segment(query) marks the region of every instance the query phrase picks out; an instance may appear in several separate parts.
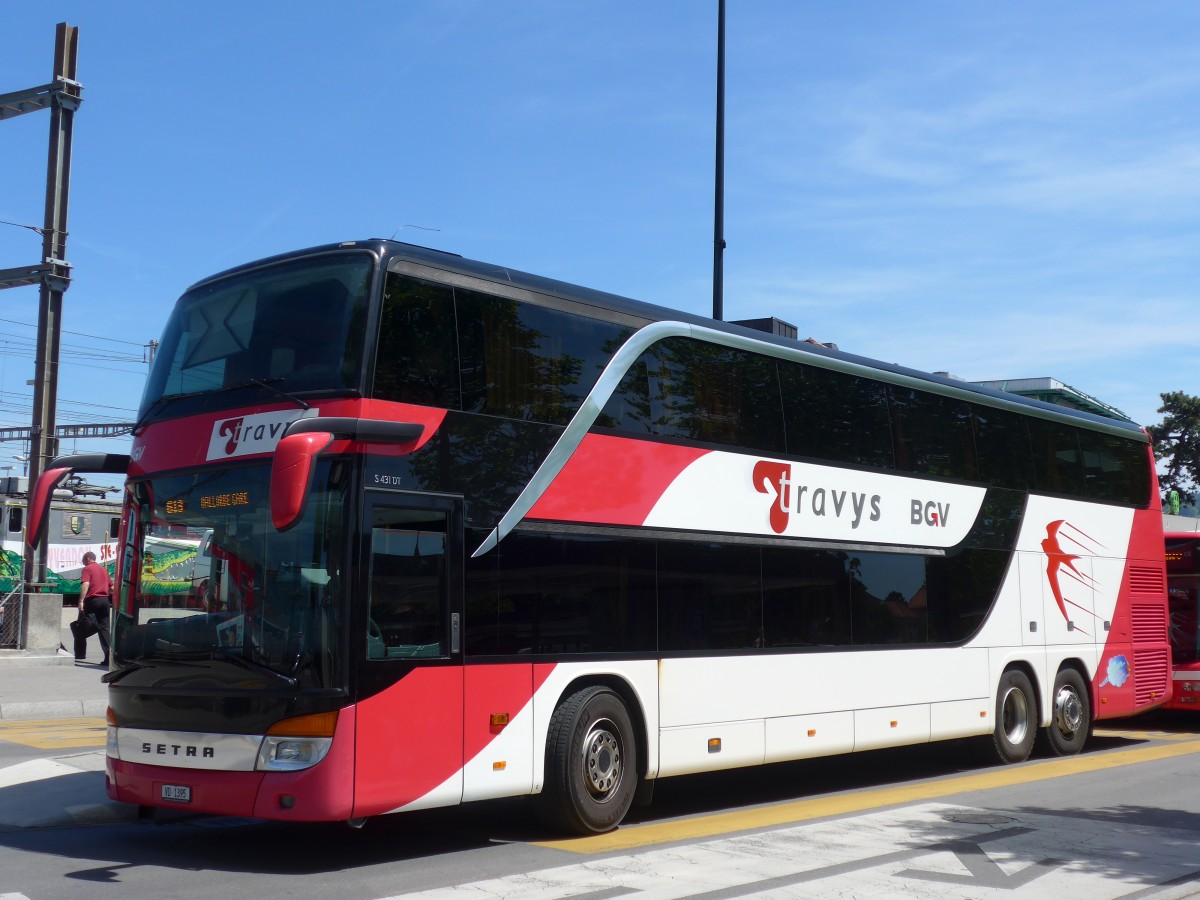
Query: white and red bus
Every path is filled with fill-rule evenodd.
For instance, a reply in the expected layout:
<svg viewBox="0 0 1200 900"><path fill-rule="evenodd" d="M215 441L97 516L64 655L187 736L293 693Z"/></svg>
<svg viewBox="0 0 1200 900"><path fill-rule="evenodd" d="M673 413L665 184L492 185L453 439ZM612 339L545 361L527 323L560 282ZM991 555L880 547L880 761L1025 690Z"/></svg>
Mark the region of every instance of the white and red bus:
<svg viewBox="0 0 1200 900"><path fill-rule="evenodd" d="M1161 509L1149 441L1135 426L398 242L364 240L259 261L203 280L183 294L167 324L146 388L130 456L60 458L39 484L40 497L74 469L127 473L111 669L107 777L109 796L130 803L281 820L346 820L496 797L531 795L549 823L581 834L612 829L661 777L980 735L1005 762L1025 760L1040 734L1049 753L1078 753L1096 721L1161 706L1170 687ZM207 571L201 602L167 611L139 576L147 540L166 531L205 535Z"/></svg>
<svg viewBox="0 0 1200 900"><path fill-rule="evenodd" d="M1200 532L1167 532L1165 536L1165 557L1169 603L1170 633L1173 661L1173 691L1166 708L1195 711L1200 710Z"/></svg>

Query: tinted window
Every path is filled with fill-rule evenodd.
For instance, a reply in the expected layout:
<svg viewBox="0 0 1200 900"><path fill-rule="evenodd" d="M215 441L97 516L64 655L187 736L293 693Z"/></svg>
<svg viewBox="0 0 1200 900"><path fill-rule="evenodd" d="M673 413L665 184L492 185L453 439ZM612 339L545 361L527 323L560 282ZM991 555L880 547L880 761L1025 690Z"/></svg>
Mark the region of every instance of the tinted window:
<svg viewBox="0 0 1200 900"><path fill-rule="evenodd" d="M379 508L374 509L371 534L370 597L367 637L367 659L437 657L442 655L445 611L447 526L445 513L420 510Z"/></svg>
<svg viewBox="0 0 1200 900"><path fill-rule="evenodd" d="M599 425L629 431L775 453L784 452L783 424L775 362L771 358L726 347L683 338L671 338L654 345L635 363L606 406Z"/></svg>
<svg viewBox="0 0 1200 900"><path fill-rule="evenodd" d="M1027 419L1015 413L986 406L978 405L973 408L975 445L978 453L979 476L983 481L997 486L1026 491L1034 485L1033 457L1030 444Z"/></svg>
<svg viewBox="0 0 1200 900"><path fill-rule="evenodd" d="M490 642L482 630L470 628L468 652L539 653L578 653L648 651L655 647L654 543L649 541L618 541L604 537L515 534L506 538L499 548L498 604L495 633Z"/></svg>
<svg viewBox="0 0 1200 900"><path fill-rule="evenodd" d="M767 647L791 647L842 645L851 643L851 608L846 553L838 551L775 548L762 549L764 634Z"/></svg>
<svg viewBox="0 0 1200 900"><path fill-rule="evenodd" d="M631 332L629 328L523 302L421 281L393 273L388 276L382 315L374 397L557 424L567 424L613 354Z"/></svg>
<svg viewBox="0 0 1200 900"><path fill-rule="evenodd" d="M467 655L626 653L675 652L766 651L805 647L896 645L963 642L980 627L995 598L1011 554L992 550L963 549L945 557L706 542L625 540L600 536L516 533L503 540L497 552L468 562L465 635Z"/></svg>
<svg viewBox="0 0 1200 900"><path fill-rule="evenodd" d="M787 453L794 455L867 466L892 467L893 461L887 395L884 385L851 375L799 364L779 362L779 370L784 406Z"/></svg>
<svg viewBox="0 0 1200 900"><path fill-rule="evenodd" d="M140 414L144 414L160 397L242 387L260 394L271 392L257 381L287 392L318 390L345 392L358 387L363 349L366 300L374 262L369 254L350 252L295 260L240 273L193 289L181 297L169 319L147 383ZM169 407L172 414L187 412L202 401L182 400ZM244 403L246 395L232 392L227 397L229 405Z"/></svg>
<svg viewBox="0 0 1200 900"><path fill-rule="evenodd" d="M1091 499L1144 507L1149 501L1149 463L1147 446L1115 436L1080 430L1079 434L1086 495Z"/></svg>
<svg viewBox="0 0 1200 900"><path fill-rule="evenodd" d="M757 648L764 645L759 547L700 542L664 541L659 543L659 625L661 645L664 650L694 651Z"/></svg>
<svg viewBox="0 0 1200 900"><path fill-rule="evenodd" d="M852 612L852 641L856 644L922 643L928 640L927 622L928 610L925 582L925 557L913 555L874 553L856 553L850 561Z"/></svg>
<svg viewBox="0 0 1200 900"><path fill-rule="evenodd" d="M652 413L649 389L649 367L647 355L643 354L626 372L617 388L606 404L596 423L599 427L615 429L636 435L647 435L655 433L654 417Z"/></svg>
<svg viewBox="0 0 1200 900"><path fill-rule="evenodd" d="M463 410L559 424L568 423L617 348L629 337L630 328L578 316L567 312L463 290L455 290L462 364Z"/></svg>
<svg viewBox="0 0 1200 900"><path fill-rule="evenodd" d="M373 395L380 398L448 409L459 409L461 404L458 352L453 290L447 286L418 281L389 273L386 283L382 311Z"/></svg>
<svg viewBox="0 0 1200 900"><path fill-rule="evenodd" d="M1031 418L1028 423L1033 454L1037 489L1044 492L1083 496L1083 475L1076 429L1059 423Z"/></svg>
<svg viewBox="0 0 1200 900"><path fill-rule="evenodd" d="M1010 558L1009 554L988 550L964 550L941 557L929 557L926 562L927 592L929 615L930 640L936 642L963 642L979 628L996 597Z"/></svg>
<svg viewBox="0 0 1200 900"><path fill-rule="evenodd" d="M895 463L898 469L926 475L973 480L977 473L970 407L963 401L898 386L890 386Z"/></svg>

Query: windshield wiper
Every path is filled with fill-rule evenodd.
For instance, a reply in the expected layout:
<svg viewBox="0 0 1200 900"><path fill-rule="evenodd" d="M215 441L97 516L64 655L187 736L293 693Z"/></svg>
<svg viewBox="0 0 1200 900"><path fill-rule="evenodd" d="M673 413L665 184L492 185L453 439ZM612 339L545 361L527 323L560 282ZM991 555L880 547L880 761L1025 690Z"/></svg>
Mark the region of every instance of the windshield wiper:
<svg viewBox="0 0 1200 900"><path fill-rule="evenodd" d="M117 669L115 669L102 675L100 680L104 683L108 684L112 684L129 674L137 670L148 668L156 668L151 664L140 662L134 662Z"/></svg>
<svg viewBox="0 0 1200 900"><path fill-rule="evenodd" d="M296 687L297 679L235 652L233 648L213 647L215 648L195 648L159 654L155 657L157 660L177 664L185 664L180 661L224 661L257 673L267 674L287 683L289 687Z"/></svg>
<svg viewBox="0 0 1200 900"><path fill-rule="evenodd" d="M266 674L284 682L291 688L295 688L298 682L296 678L277 671L268 666L247 657L221 650L216 650L211 653L209 658L213 660L223 660L234 664L242 668L258 673Z"/></svg>
<svg viewBox="0 0 1200 900"><path fill-rule="evenodd" d="M155 399L137 421L131 430L131 434L135 436L146 426L152 415L176 401L211 394L218 394L253 387L263 388L280 396L304 410L308 410L311 406L301 399L278 388L273 383L285 380L281 377L266 379L250 378L238 383L217 388L162 395Z"/></svg>
<svg viewBox="0 0 1200 900"><path fill-rule="evenodd" d="M297 405L303 410L307 410L311 407L308 403L274 386L271 382L283 381L278 377L266 381L254 378L249 378L245 384L251 384L259 386L271 391Z"/></svg>
<svg viewBox="0 0 1200 900"><path fill-rule="evenodd" d="M131 430L131 434L135 436L147 425L150 417L161 409L175 401L208 393L207 391L192 391L180 393L161 395L153 401L139 418Z"/></svg>

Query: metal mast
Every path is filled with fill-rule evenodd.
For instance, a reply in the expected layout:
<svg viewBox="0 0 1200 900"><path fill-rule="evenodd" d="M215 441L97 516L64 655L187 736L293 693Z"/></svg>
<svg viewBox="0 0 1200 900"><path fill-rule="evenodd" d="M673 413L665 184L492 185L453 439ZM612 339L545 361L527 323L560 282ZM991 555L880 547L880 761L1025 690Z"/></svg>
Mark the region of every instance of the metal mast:
<svg viewBox="0 0 1200 900"><path fill-rule="evenodd" d="M54 434L59 367L62 297L70 282L70 266L66 259L67 217L74 113L81 101L81 86L76 79L78 28L60 22L57 26L53 82L47 85L0 96L0 119L48 108L51 112L44 225L40 232L43 238L42 259L38 265L0 271L0 288L40 283L40 300L29 458L29 474L31 486L57 452L57 441ZM27 584L40 583L45 571L46 547L44 542L37 555L27 551L24 563L24 579Z"/></svg>

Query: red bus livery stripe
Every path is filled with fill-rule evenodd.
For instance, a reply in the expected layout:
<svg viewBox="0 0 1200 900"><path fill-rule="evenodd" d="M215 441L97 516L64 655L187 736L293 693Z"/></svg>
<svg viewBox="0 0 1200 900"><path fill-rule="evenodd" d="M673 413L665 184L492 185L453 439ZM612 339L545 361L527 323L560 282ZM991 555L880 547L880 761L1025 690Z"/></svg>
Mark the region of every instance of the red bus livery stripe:
<svg viewBox="0 0 1200 900"><path fill-rule="evenodd" d="M528 513L529 518L621 525L641 525L665 491L690 464L710 452L706 450L588 433L557 477Z"/></svg>

